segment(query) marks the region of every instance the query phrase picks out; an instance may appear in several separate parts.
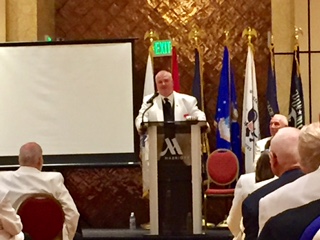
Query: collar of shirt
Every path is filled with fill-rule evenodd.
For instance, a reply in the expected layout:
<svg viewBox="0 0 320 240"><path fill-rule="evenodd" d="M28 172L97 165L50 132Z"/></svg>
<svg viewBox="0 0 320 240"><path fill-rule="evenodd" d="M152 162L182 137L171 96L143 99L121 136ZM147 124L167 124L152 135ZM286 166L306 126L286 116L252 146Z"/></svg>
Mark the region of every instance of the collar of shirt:
<svg viewBox="0 0 320 240"><path fill-rule="evenodd" d="M163 99L167 98L168 98L168 99L172 107L173 105L173 100L174 96L173 98L173 93L167 97L163 97L165 96L160 95L163 103L165 103L165 100Z"/></svg>

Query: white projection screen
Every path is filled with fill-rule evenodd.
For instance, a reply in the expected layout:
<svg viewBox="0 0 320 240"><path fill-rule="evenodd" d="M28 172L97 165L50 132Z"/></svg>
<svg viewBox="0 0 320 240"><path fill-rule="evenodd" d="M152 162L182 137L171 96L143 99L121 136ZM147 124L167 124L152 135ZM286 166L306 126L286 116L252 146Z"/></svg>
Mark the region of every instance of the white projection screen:
<svg viewBox="0 0 320 240"><path fill-rule="evenodd" d="M91 165L115 162L134 162L133 85L133 40L127 40L108 42L103 41L79 42L64 42L0 44L0 165L16 164L20 146L30 141L39 143L43 150L45 165L87 164Z"/></svg>

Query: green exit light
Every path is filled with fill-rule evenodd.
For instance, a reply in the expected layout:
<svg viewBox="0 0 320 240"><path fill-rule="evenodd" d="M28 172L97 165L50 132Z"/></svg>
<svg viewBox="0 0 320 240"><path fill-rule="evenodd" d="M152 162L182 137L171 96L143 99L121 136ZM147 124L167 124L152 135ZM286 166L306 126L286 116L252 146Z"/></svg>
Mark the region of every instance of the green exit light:
<svg viewBox="0 0 320 240"><path fill-rule="evenodd" d="M154 57L169 56L173 55L172 54L172 47L171 40L161 40L159 41L154 41L153 44Z"/></svg>
<svg viewBox="0 0 320 240"><path fill-rule="evenodd" d="M52 38L48 35L45 35L45 41L50 42L52 42Z"/></svg>

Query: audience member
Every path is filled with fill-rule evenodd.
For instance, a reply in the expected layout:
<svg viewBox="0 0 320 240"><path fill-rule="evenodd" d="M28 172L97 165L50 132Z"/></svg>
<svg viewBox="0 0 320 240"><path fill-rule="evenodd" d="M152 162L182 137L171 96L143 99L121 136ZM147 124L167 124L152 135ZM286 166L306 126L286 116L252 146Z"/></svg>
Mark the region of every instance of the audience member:
<svg viewBox="0 0 320 240"><path fill-rule="evenodd" d="M257 162L256 166L255 175L255 183L260 182L274 177L274 173L272 171L270 161L269 152L270 151L266 150L261 153L260 157Z"/></svg>
<svg viewBox="0 0 320 240"><path fill-rule="evenodd" d="M258 222L259 218L259 200L263 197L282 186L297 179L303 175L299 165L299 154L297 149L299 136L299 130L291 127L287 127L279 130L276 135L272 138L270 152L270 158L271 168L274 174L279 177L279 178L269 183L255 191L246 198L242 204L242 208L244 231L246 240L257 239L258 235L259 226Z"/></svg>
<svg viewBox="0 0 320 240"><path fill-rule="evenodd" d="M271 136L257 141L257 144L255 156L255 162L257 161L260 156L261 152L267 149L269 149L271 139L277 132L280 129L288 126L288 122L287 118L283 115L279 114L275 114L271 119L269 124L269 128Z"/></svg>
<svg viewBox="0 0 320 240"><path fill-rule="evenodd" d="M34 142L28 142L20 148L19 159L20 168L15 171L8 171L0 174L0 180L1 188L7 189L8 191L7 195L10 202L16 210L22 202L31 194L38 193L47 193L51 194L61 203L65 216L65 221L63 229L63 239L67 240L73 239L74 235L75 235L79 218L79 214L75 204L72 198L64 184L64 180L62 174L58 172L42 172L43 159L41 146Z"/></svg>
<svg viewBox="0 0 320 240"><path fill-rule="evenodd" d="M272 217L267 221L258 238L260 240L289 240L300 239L305 230L320 214L320 199L315 201L314 201L296 208L289 209L276 215L277 216Z"/></svg>
<svg viewBox="0 0 320 240"><path fill-rule="evenodd" d="M260 200L259 209L260 209L259 222L259 227L261 232L268 219L288 209L295 208L307 204L312 201L320 199L320 185L318 184L320 180L320 125L318 121L302 128L299 138L298 150L301 158L300 161L301 168L306 175L268 195ZM294 224L292 227L296 227Z"/></svg>
<svg viewBox="0 0 320 240"><path fill-rule="evenodd" d="M241 175L236 184L233 201L227 220L227 225L234 237L233 240L239 240L243 238L243 231L241 207L243 200L253 191L275 179L273 178L274 174L272 173L269 158L269 152L264 151L261 155L257 162L256 172Z"/></svg>
<svg viewBox="0 0 320 240"><path fill-rule="evenodd" d="M15 210L11 205L7 198L7 191L3 189L0 189L0 239L7 240L20 240L25 239L23 234L22 231L22 224L19 215L17 215Z"/></svg>

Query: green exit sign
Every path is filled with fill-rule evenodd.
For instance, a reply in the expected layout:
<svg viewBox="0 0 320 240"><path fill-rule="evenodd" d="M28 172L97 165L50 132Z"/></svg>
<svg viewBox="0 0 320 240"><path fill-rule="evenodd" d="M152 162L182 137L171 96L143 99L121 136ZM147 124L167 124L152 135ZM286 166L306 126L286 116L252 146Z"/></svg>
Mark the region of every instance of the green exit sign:
<svg viewBox="0 0 320 240"><path fill-rule="evenodd" d="M154 41L153 44L154 57L169 56L173 55L172 54L172 47L171 40L161 40L159 41Z"/></svg>

